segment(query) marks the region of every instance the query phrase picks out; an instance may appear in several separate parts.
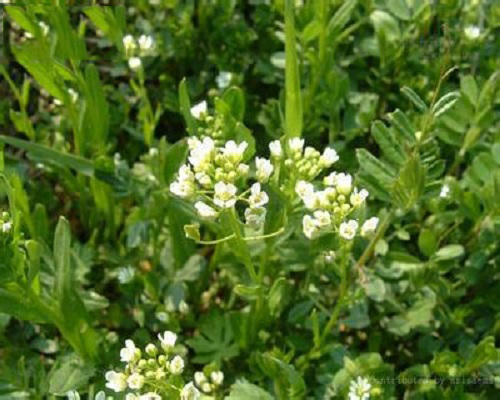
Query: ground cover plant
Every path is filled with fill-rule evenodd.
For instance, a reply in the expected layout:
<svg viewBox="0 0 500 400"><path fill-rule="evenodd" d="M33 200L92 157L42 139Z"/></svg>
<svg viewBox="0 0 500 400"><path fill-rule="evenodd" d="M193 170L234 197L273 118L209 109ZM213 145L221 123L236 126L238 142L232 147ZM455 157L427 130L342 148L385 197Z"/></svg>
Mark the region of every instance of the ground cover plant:
<svg viewBox="0 0 500 400"><path fill-rule="evenodd" d="M275 399L495 399L500 391L499 307L500 177L499 4L487 1L364 0L134 1L98 5L93 2L1 2L0 106L0 399L9 399Z"/></svg>

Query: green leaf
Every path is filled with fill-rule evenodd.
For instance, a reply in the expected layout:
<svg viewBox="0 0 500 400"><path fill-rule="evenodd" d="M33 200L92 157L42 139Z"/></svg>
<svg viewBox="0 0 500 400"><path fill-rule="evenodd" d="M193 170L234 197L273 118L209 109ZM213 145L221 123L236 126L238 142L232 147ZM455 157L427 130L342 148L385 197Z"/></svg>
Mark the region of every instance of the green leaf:
<svg viewBox="0 0 500 400"><path fill-rule="evenodd" d="M387 0L386 5L388 9L393 15L402 20L407 21L411 18L411 10L405 0Z"/></svg>
<svg viewBox="0 0 500 400"><path fill-rule="evenodd" d="M191 282L195 281L200 277L203 270L205 268L206 262L205 258L198 254L193 254L187 261L181 269L177 270L174 277L174 281L179 282Z"/></svg>
<svg viewBox="0 0 500 400"><path fill-rule="evenodd" d="M470 105L475 108L478 102L479 94L479 90L475 80L473 76L468 75L466 76L462 76L460 80L460 87L461 91L464 95L464 96L468 101Z"/></svg>
<svg viewBox="0 0 500 400"><path fill-rule="evenodd" d="M247 382L243 380L239 380L231 386L231 390L229 396L225 396L225 400L274 400L273 396L264 390L253 384Z"/></svg>
<svg viewBox="0 0 500 400"><path fill-rule="evenodd" d="M428 229L421 229L418 240L418 244L420 251L428 257L432 256L436 250L438 245L438 241L436 235L432 230Z"/></svg>
<svg viewBox="0 0 500 400"><path fill-rule="evenodd" d="M217 311L212 311L211 313L202 317L199 326L199 334L186 341L188 345L193 349L196 355L192 360L194 363L205 364L212 362L218 362L231 359L239 354L239 349L238 345L234 340L233 330L228 315L222 315Z"/></svg>
<svg viewBox="0 0 500 400"><path fill-rule="evenodd" d="M402 93L418 108L421 112L425 112L428 110L428 106L426 104L417 93L410 88L405 86L401 90Z"/></svg>
<svg viewBox="0 0 500 400"><path fill-rule="evenodd" d="M460 257L464 254L464 250L463 246L455 244L451 244L453 245L448 245L439 249L435 254L434 257L436 261L447 260L452 259Z"/></svg>
<svg viewBox="0 0 500 400"><path fill-rule="evenodd" d="M183 234L184 227L190 223L193 216L189 209L186 206L186 205L177 198L172 196L169 198L167 212L169 223L168 227L172 244L173 254L177 267L181 267L189 258L193 252L194 248L194 243ZM198 237L194 240L199 240L199 229L198 232ZM194 234L196 232L189 231Z"/></svg>
<svg viewBox="0 0 500 400"><path fill-rule="evenodd" d="M69 391L79 389L88 383L89 379L94 375L94 368L83 363L75 357L68 360L64 361L52 371L49 377L49 391L51 394L63 396Z"/></svg>
<svg viewBox="0 0 500 400"><path fill-rule="evenodd" d="M195 119L191 113L191 106L188 89L186 78L183 78L179 86L179 98L180 110L183 116L186 123L188 132L190 136L195 136L197 132L197 124Z"/></svg>
<svg viewBox="0 0 500 400"><path fill-rule="evenodd" d="M338 34L344 27L349 21L351 17L355 7L357 4L357 0L345 0L335 13L330 20L327 26L328 35L333 34Z"/></svg>
<svg viewBox="0 0 500 400"><path fill-rule="evenodd" d="M294 21L294 0L285 0L285 91L285 130L287 138L300 137L302 132L303 117L299 70L299 66L296 49L296 45Z"/></svg>
<svg viewBox="0 0 500 400"><path fill-rule="evenodd" d="M84 175L91 177L94 175L94 168L92 163L90 160L77 156L59 151L44 145L39 144L11 137L0 135L0 141L26 151L32 156L37 158L37 161L65 168L70 168Z"/></svg>
<svg viewBox="0 0 500 400"><path fill-rule="evenodd" d="M371 131L373 136L384 153L389 160L395 164L400 165L404 163L405 157L404 150L399 141L397 141L389 129L380 121L375 121L371 127Z"/></svg>
<svg viewBox="0 0 500 400"><path fill-rule="evenodd" d="M268 300L268 304L271 314L273 315L277 314L280 308L284 305L283 299L285 295L287 287L287 280L283 277L279 277L274 283L271 288L269 292Z"/></svg>
<svg viewBox="0 0 500 400"><path fill-rule="evenodd" d="M460 97L460 92L455 91L448 93L440 98L435 104L432 109L433 114L437 118L445 113L453 107L456 103Z"/></svg>
<svg viewBox="0 0 500 400"><path fill-rule="evenodd" d="M54 242L54 257L56 273L55 285L57 296L63 301L72 288L71 284L72 284L70 260L70 229L69 222L64 217L60 217L55 233Z"/></svg>
<svg viewBox="0 0 500 400"><path fill-rule="evenodd" d="M275 381L275 384L279 385L282 391L287 393L287 399L294 400L303 399L306 393L306 386L303 378L296 370L293 366L282 360L270 354L257 354L257 362L264 373Z"/></svg>
<svg viewBox="0 0 500 400"><path fill-rule="evenodd" d="M361 170L368 175L373 177L382 187L389 187L393 182L395 178L395 173L393 169L385 163L379 160L371 154L365 149L357 149L356 154Z"/></svg>
<svg viewBox="0 0 500 400"><path fill-rule="evenodd" d="M230 110L232 116L238 121L243 121L245 110L245 101L243 92L240 88L236 87L230 87L223 93L222 100L226 103Z"/></svg>
<svg viewBox="0 0 500 400"><path fill-rule="evenodd" d="M394 126L397 131L402 135L402 140L403 138L410 144L415 143L415 131L416 131L414 127L409 120L405 113L398 109L388 115L389 119ZM398 141L401 138L397 137Z"/></svg>
<svg viewBox="0 0 500 400"><path fill-rule="evenodd" d="M167 184L174 180L177 172L186 159L188 152L188 146L186 140L181 140L172 145L168 146L165 150L160 152L161 161L164 179L164 182ZM160 150L162 147L160 145Z"/></svg>

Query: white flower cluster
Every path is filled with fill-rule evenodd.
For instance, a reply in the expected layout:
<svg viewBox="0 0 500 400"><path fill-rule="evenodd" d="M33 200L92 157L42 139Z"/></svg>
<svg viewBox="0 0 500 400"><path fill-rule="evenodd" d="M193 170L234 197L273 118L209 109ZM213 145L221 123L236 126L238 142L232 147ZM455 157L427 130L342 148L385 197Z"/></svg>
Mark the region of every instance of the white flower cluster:
<svg viewBox="0 0 500 400"><path fill-rule="evenodd" d="M7 234L11 232L13 226L11 218L9 213L7 212L3 212L0 217L0 234Z"/></svg>
<svg viewBox="0 0 500 400"><path fill-rule="evenodd" d="M367 379L359 376L356 380L351 381L350 386L348 397L348 400L369 400L370 396L371 385Z"/></svg>
<svg viewBox="0 0 500 400"><path fill-rule="evenodd" d="M127 35L123 37L123 44L125 49L125 53L128 60L129 66L134 71L139 69L142 65L141 57L152 55L154 52L155 47L155 43L153 37L148 35L141 35L137 40L131 35Z"/></svg>
<svg viewBox="0 0 500 400"><path fill-rule="evenodd" d="M238 200L246 202L249 206L245 211L245 217L248 225L256 229L262 226L265 219L266 211L264 207L270 199L260 186L268 181L274 168L270 161L263 158L256 158L255 162L257 182L252 185L249 191L243 191L239 189L245 181L249 174L250 166L244 162L244 154L248 146L247 142L243 141L239 143L230 140L221 145L209 136L199 138L188 138L188 145L190 150L188 159L189 163L182 165L178 172L177 180L170 185L170 191L179 197L191 199L200 198L193 204L202 219L215 220L222 210L232 208Z"/></svg>
<svg viewBox="0 0 500 400"><path fill-rule="evenodd" d="M206 394L210 394L219 388L222 384L224 379L224 375L222 371L214 371L207 373L199 371L194 373L194 380L196 385L200 390Z"/></svg>
<svg viewBox="0 0 500 400"><path fill-rule="evenodd" d="M290 169L289 174L298 178L295 185L295 192L301 199L306 208L313 213L303 216L303 233L310 239L316 238L323 233L338 230L341 237L347 240L351 240L355 237L359 226L356 220L347 221L346 217L356 209L362 206L368 196L368 191L364 189L359 190L353 186L353 180L351 175L343 173L332 172L323 179L323 190L316 190L311 181L326 169L332 166L339 158L335 150L327 147L322 154L310 147L304 148L304 139L295 138L290 140L288 144L291 157L284 164ZM366 221L361 228L361 235L367 236L374 232L378 223L378 218L374 217ZM281 157L282 151L279 141L270 144L271 154L275 157Z"/></svg>
<svg viewBox="0 0 500 400"><path fill-rule="evenodd" d="M183 358L175 352L175 348L177 340L177 335L170 330L158 335L160 343L160 348L151 343L146 346L143 353L135 344L132 340L125 340L125 347L120 350L120 360L126 364L124 372L109 371L104 375L107 381L106 387L116 392L123 392L127 390L132 391L125 396L125 400L159 400L163 398L156 388L163 387L165 382L170 382L171 377L173 380L170 386L175 386L173 382L179 382L174 378L179 376L183 373L185 366L185 362ZM182 400L193 400L199 398L199 392L191 390L194 384L190 383L179 389Z"/></svg>
<svg viewBox="0 0 500 400"><path fill-rule="evenodd" d="M298 181L295 187L295 191L299 196L307 209L311 211L312 215L308 214L303 217L303 230L305 235L310 239L318 237L321 233L334 231L337 227L341 238L348 240L352 240L358 231L359 225L355 219L346 220L347 216L363 205L369 193L366 189L359 190L352 185L352 177L348 174L333 172L323 179L324 190L316 190L313 184L304 180ZM375 231L378 224L378 217L373 217L364 222L361 228L361 236L367 236L371 234Z"/></svg>

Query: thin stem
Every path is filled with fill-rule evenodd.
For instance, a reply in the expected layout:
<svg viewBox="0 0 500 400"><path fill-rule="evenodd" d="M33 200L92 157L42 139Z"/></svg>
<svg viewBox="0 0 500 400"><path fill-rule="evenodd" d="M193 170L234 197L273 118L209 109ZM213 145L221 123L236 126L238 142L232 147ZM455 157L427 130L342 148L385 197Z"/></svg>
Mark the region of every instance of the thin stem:
<svg viewBox="0 0 500 400"><path fill-rule="evenodd" d="M211 241L208 241L196 240L196 243L207 245L214 245L228 241L236 237L234 233L230 235L223 238Z"/></svg>
<svg viewBox="0 0 500 400"><path fill-rule="evenodd" d="M255 236L243 238L244 241L251 241L265 239L277 236L283 233L285 229L283 228L285 227L281 227L280 229L272 233L264 235Z"/></svg>
<svg viewBox="0 0 500 400"><path fill-rule="evenodd" d="M321 350L323 344L325 340L332 330L336 324L338 320L340 314L345 304L347 299L348 283L348 271L347 271L349 255L350 246L344 244L342 248L340 264L340 276L341 280L340 284L339 297L328 322L324 329L322 334L316 347Z"/></svg>
<svg viewBox="0 0 500 400"><path fill-rule="evenodd" d="M362 282L365 278L362 268L363 266L371 256L374 250L377 243L384 235L386 231L390 225L392 221L393 216L393 212L394 211L390 210L380 225L375 235L371 239L368 245L363 253L356 263L354 268L357 269L360 275Z"/></svg>
<svg viewBox="0 0 500 400"><path fill-rule="evenodd" d="M258 283L258 277L250 256L249 250L246 244L245 239L241 232L237 215L234 206L229 212L229 219L233 232L235 236L234 238L237 242L243 253L241 258L244 264L254 283Z"/></svg>

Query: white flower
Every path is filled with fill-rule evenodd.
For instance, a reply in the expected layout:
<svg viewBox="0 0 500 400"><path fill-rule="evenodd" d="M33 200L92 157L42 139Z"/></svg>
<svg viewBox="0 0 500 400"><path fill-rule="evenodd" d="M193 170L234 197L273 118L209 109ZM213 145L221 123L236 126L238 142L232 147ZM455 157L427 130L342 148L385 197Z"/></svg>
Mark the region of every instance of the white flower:
<svg viewBox="0 0 500 400"><path fill-rule="evenodd" d="M170 363L170 370L172 374L177 375L181 374L183 372L184 368L184 360L178 355L176 355L172 360Z"/></svg>
<svg viewBox="0 0 500 400"><path fill-rule="evenodd" d="M137 57L133 57L128 60L129 67L134 71L136 71L141 68L142 64L141 59Z"/></svg>
<svg viewBox="0 0 500 400"><path fill-rule="evenodd" d="M289 147L292 152L301 152L303 148L304 144L304 139L297 138L293 138L289 140Z"/></svg>
<svg viewBox="0 0 500 400"><path fill-rule="evenodd" d="M191 114L197 119L200 119L202 115L206 114L207 112L207 103L206 101L202 101L194 106L190 109Z"/></svg>
<svg viewBox="0 0 500 400"><path fill-rule="evenodd" d="M298 181L295 187L295 192L303 199L308 196L310 196L314 194L314 186L310 183L306 181L300 180L302 181Z"/></svg>
<svg viewBox="0 0 500 400"><path fill-rule="evenodd" d="M139 47L143 55L146 55L150 53L154 46L154 41L152 37L147 35L141 35L138 40Z"/></svg>
<svg viewBox="0 0 500 400"><path fill-rule="evenodd" d="M126 375L122 373L118 373L114 371L108 371L105 375L106 381L107 379L106 387L116 392L120 392L124 391L127 387L127 379Z"/></svg>
<svg viewBox="0 0 500 400"><path fill-rule="evenodd" d="M201 390L207 394L211 392L213 388L213 385L208 382L206 382L201 386Z"/></svg>
<svg viewBox="0 0 500 400"><path fill-rule="evenodd" d="M177 336L174 332L168 331L164 331L163 336L160 334L158 334L158 337L164 350L167 351L171 350L175 345L177 340Z"/></svg>
<svg viewBox="0 0 500 400"><path fill-rule="evenodd" d="M197 210L198 214L203 218L212 219L216 217L217 217L217 212L211 207L205 203L200 201L199 201L194 205Z"/></svg>
<svg viewBox="0 0 500 400"><path fill-rule="evenodd" d="M49 32L49 26L43 22L42 21L38 23L38 24L42 32L43 36L46 36Z"/></svg>
<svg viewBox="0 0 500 400"><path fill-rule="evenodd" d="M144 384L145 378L140 374L136 373L132 373L128 378L127 380L128 386L130 389L141 389Z"/></svg>
<svg viewBox="0 0 500 400"><path fill-rule="evenodd" d="M370 397L369 393L371 386L368 380L362 377L358 377L356 381L351 381L348 400L369 400Z"/></svg>
<svg viewBox="0 0 500 400"><path fill-rule="evenodd" d="M7 233L11 231L12 227L12 222L8 221L10 222L5 222L3 223L1 228L3 233Z"/></svg>
<svg viewBox="0 0 500 400"><path fill-rule="evenodd" d="M204 373L199 371L196 371L194 375L194 380L196 384L196 385L201 387L202 384L207 381L207 379Z"/></svg>
<svg viewBox="0 0 500 400"><path fill-rule="evenodd" d="M379 218L377 217L372 217L364 222L361 228L361 235L364 237L369 235L375 232L379 222Z"/></svg>
<svg viewBox="0 0 500 400"><path fill-rule="evenodd" d="M213 383L219 386L220 385L221 385L224 379L224 375L222 371L213 371L210 376Z"/></svg>
<svg viewBox="0 0 500 400"><path fill-rule="evenodd" d="M328 175L329 176L324 177L323 182L326 186L335 186L337 181L337 173L335 172L333 172Z"/></svg>
<svg viewBox="0 0 500 400"><path fill-rule="evenodd" d="M222 150L223 155L233 163L239 163L242 159L245 151L248 146L248 144L245 140L238 144L232 140L230 140L225 143L225 147Z"/></svg>
<svg viewBox="0 0 500 400"><path fill-rule="evenodd" d="M326 211L320 211L320 210L314 212L314 217L320 227L326 227L331 225L331 218L330 214Z"/></svg>
<svg viewBox="0 0 500 400"><path fill-rule="evenodd" d="M161 396L156 393L152 392L148 392L148 393L141 395L140 394L139 400L161 400L162 398Z"/></svg>
<svg viewBox="0 0 500 400"><path fill-rule="evenodd" d="M224 208L229 208L233 206L236 202L236 196L237 188L233 184L221 182L217 182L214 187L215 194L214 195L214 203L218 206Z"/></svg>
<svg viewBox="0 0 500 400"><path fill-rule="evenodd" d="M250 208L245 209L245 214L244 212L246 224L254 230L258 230L264 225L267 211L264 207Z"/></svg>
<svg viewBox="0 0 500 400"><path fill-rule="evenodd" d="M216 78L216 82L219 89L223 89L227 88L230 84L233 74L230 72L225 71L221 71Z"/></svg>
<svg viewBox="0 0 500 400"><path fill-rule="evenodd" d="M362 205L365 201L369 194L369 193L366 189L362 189L362 190L358 192L359 191L355 188L353 192L350 196L350 201L353 207L358 207Z"/></svg>
<svg viewBox="0 0 500 400"><path fill-rule="evenodd" d="M282 149L281 144L279 140L276 140L269 143L269 147L271 155L271 157L278 158L280 158L282 155Z"/></svg>
<svg viewBox="0 0 500 400"><path fill-rule="evenodd" d="M348 194L349 194L352 188L352 176L348 174L340 173L335 175L335 185L339 193L347 195Z"/></svg>
<svg viewBox="0 0 500 400"><path fill-rule="evenodd" d="M135 271L133 267L129 266L125 266L118 269L117 274L118 281L123 284L124 284L128 283L132 281L135 275Z"/></svg>
<svg viewBox="0 0 500 400"><path fill-rule="evenodd" d="M136 43L135 40L132 35L129 34L123 37L123 44L127 53L130 53L134 51L136 47Z"/></svg>
<svg viewBox="0 0 500 400"><path fill-rule="evenodd" d="M330 148L326 148L323 153L320 157L320 164L323 166L328 168L332 165L337 161L338 161L339 157L337 153L334 149Z"/></svg>
<svg viewBox="0 0 500 400"><path fill-rule="evenodd" d="M193 383L194 382L189 382L189 383L185 385L181 391L180 396L181 400L196 400L200 399L200 393Z"/></svg>
<svg viewBox="0 0 500 400"><path fill-rule="evenodd" d="M126 393L125 400L138 400L140 399L139 396L133 393L128 393L127 395Z"/></svg>
<svg viewBox="0 0 500 400"><path fill-rule="evenodd" d="M180 197L185 198L191 196L194 192L195 188L191 181L183 180L181 181L175 181L170 184L170 191L174 194Z"/></svg>
<svg viewBox="0 0 500 400"><path fill-rule="evenodd" d="M339 233L341 237L347 240L352 240L354 237L358 228L358 222L354 220L349 220L351 221L341 223L340 227L339 228Z"/></svg>
<svg viewBox="0 0 500 400"><path fill-rule="evenodd" d="M474 25L469 25L471 26L467 26L464 30L465 35L469 40L473 40L477 39L481 35L481 31L479 27Z"/></svg>
<svg viewBox="0 0 500 400"><path fill-rule="evenodd" d="M238 173L241 177L244 177L248 175L249 170L249 166L246 164L240 163L242 164L239 164L237 169Z"/></svg>
<svg viewBox="0 0 500 400"><path fill-rule="evenodd" d="M263 183L267 182L269 178L272 173L274 168L270 161L264 158L262 158L256 157L257 179L259 182Z"/></svg>
<svg viewBox="0 0 500 400"><path fill-rule="evenodd" d="M310 216L311 215L305 215L303 218L303 231L306 237L310 239L312 239L318 235L320 229L318 221Z"/></svg>
<svg viewBox="0 0 500 400"><path fill-rule="evenodd" d="M251 194L249 197L249 203L251 208L256 208L261 207L268 203L269 198L268 197L267 193L263 191L261 191L261 187L260 183L254 183L251 187Z"/></svg>
<svg viewBox="0 0 500 400"><path fill-rule="evenodd" d="M443 185L441 189L439 197L444 198L448 197L450 190L449 186L445 184L446 185Z"/></svg>
<svg viewBox="0 0 500 400"><path fill-rule="evenodd" d="M105 392L101 390L95 396L94 400L106 400L106 396ZM126 400L136 400L134 399L130 399L127 397L128 395L126 396Z"/></svg>
<svg viewBox="0 0 500 400"><path fill-rule="evenodd" d="M201 171L205 170L209 163L215 151L215 144L213 140L209 137L204 137L202 141L198 140L188 142L191 149L189 157L188 156L189 161L197 171Z"/></svg>
<svg viewBox="0 0 500 400"><path fill-rule="evenodd" d="M72 391L68 391L66 394L68 400L80 400L80 397L79 393L75 390L70 390Z"/></svg>
<svg viewBox="0 0 500 400"><path fill-rule="evenodd" d="M129 339L125 341L125 347L121 349L120 353L120 357L122 362L128 362L126 363L133 361L137 358L138 354L140 358L140 350L136 348L135 343L131 340Z"/></svg>

